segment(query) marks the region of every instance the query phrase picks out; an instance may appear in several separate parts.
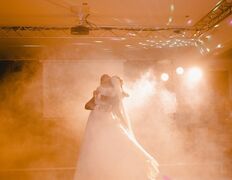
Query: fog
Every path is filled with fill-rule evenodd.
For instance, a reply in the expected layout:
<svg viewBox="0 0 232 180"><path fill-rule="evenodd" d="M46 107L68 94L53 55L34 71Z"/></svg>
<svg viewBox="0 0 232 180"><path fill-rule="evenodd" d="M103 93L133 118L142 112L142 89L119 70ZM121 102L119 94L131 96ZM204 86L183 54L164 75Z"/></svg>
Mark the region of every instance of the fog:
<svg viewBox="0 0 232 180"><path fill-rule="evenodd" d="M226 180L231 178L228 167L229 157L225 149L229 149L231 138L227 132L229 128L221 118L222 112L219 107L223 99L211 91L207 81L203 80L193 88L185 86L183 79L172 89L167 83L160 81L159 73L154 67L138 66L125 66L125 60L115 55L94 58L99 55L93 51L81 60L55 60L51 59L24 63L19 71L7 73L3 76L0 86L1 97L0 108L1 119L0 132L0 141L1 145L0 154L1 167L0 174L1 179L30 179L34 180L41 179L72 179L76 166L81 142L83 138L89 113L84 107L85 103L92 97L92 93L99 85L99 79L102 74L117 75L124 79L124 87L130 96L124 99L127 112L137 139L140 144L160 163L160 173L158 178L167 180L178 179L190 180L195 179L221 179Z"/></svg>

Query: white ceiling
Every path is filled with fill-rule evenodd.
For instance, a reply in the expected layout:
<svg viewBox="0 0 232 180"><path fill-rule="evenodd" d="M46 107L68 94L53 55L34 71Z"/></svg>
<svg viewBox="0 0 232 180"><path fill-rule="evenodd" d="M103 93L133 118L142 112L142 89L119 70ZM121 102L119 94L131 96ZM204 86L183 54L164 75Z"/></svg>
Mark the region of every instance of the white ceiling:
<svg viewBox="0 0 232 180"><path fill-rule="evenodd" d="M192 19L194 25L200 18L209 12L216 4L220 0L142 0L126 0L122 1L118 0L87 0L88 6L89 6L90 18L95 24L104 25L131 25L154 26L166 26L167 23L170 16L173 16L173 22L169 25L178 26L186 26L187 20ZM77 0L12 0L1 1L0 12L0 25L72 25L76 23L77 15L76 11L81 5L83 1ZM172 4L174 8L171 10ZM187 19L186 16L190 16Z"/></svg>

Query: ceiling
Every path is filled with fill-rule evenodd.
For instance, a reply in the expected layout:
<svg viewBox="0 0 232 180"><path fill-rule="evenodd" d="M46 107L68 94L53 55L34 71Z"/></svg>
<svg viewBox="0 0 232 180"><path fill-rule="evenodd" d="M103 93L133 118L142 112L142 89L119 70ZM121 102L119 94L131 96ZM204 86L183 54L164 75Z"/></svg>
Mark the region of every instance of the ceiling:
<svg viewBox="0 0 232 180"><path fill-rule="evenodd" d="M80 14L90 14L87 20L98 26L131 27L137 27L168 28L172 27L183 28L192 28L197 22L214 8L220 0L161 0L127 0L123 1L113 0L90 0L84 1L85 5L83 7L83 1L75 0L10 0L0 2L0 26L44 26L48 27L55 26L59 27L64 26L74 26L79 23L78 19ZM15 48L19 47L18 52L23 48L30 49L46 48L51 45L56 45L68 47L71 49L86 52L90 49L102 50L108 52L118 52L153 51L156 49L173 47L169 44L172 43L181 46L184 53L186 50L186 46L196 47L195 42L200 40L202 49L197 47L198 51L205 51L201 54L219 54L229 50L232 46L232 16L230 15L217 26L206 32L199 37L187 36L187 31L181 32L181 37L173 37L173 32L168 31L156 32L152 34L148 33L142 37L138 34L132 37L128 37L128 32L121 32L120 35L111 33L105 37L105 32L95 35L80 37L61 34L55 31L51 31L52 37L48 36L44 36L40 33L34 32L33 36L19 35L15 32L7 34L0 31L0 44L2 52L6 52L6 46L9 51L15 51Z"/></svg>
<svg viewBox="0 0 232 180"><path fill-rule="evenodd" d="M173 22L169 25L178 26L186 26L189 19L191 19L193 24L197 22L202 17L208 13L217 3L220 0L204 0L206 1L198 0L161 0L163 1L155 0L128 0L124 1L112 0L89 0L84 2L88 2L90 16L90 20L99 25L128 25L157 26L166 26L167 23L170 16L173 16ZM78 11L83 1L76 0L19 0L10 0L8 1L1 1L0 12L0 25L56 25L60 26L65 25L75 25L78 15Z"/></svg>

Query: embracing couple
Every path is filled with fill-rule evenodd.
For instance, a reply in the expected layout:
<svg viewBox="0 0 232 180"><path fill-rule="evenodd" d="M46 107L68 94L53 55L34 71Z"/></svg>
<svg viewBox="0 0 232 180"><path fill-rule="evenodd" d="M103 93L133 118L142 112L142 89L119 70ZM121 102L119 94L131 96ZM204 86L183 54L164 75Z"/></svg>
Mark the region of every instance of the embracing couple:
<svg viewBox="0 0 232 180"><path fill-rule="evenodd" d="M154 158L148 153L144 149L137 141L132 130L129 119L126 114L123 104L124 97L130 97L123 89L123 80L117 76L110 77L109 75L105 74L101 76L99 87L93 92L93 97L85 106L86 109L91 110L88 120L83 141L81 148L74 179L77 180L155 180L155 178L158 173L158 164Z"/></svg>

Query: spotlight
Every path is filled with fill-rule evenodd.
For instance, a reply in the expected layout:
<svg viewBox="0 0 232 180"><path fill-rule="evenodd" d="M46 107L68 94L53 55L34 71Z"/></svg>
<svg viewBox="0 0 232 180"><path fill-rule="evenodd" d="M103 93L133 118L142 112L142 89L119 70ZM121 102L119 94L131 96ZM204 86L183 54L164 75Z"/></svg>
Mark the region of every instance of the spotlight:
<svg viewBox="0 0 232 180"><path fill-rule="evenodd" d="M192 82L194 82L198 81L202 78L202 74L203 74L201 69L196 67L189 69L188 76L188 80Z"/></svg>
<svg viewBox="0 0 232 180"><path fill-rule="evenodd" d="M161 76L161 80L164 81L168 81L169 79L169 75L166 73L162 73Z"/></svg>
<svg viewBox="0 0 232 180"><path fill-rule="evenodd" d="M184 68L182 67L177 67L176 70L176 74L180 75L184 74Z"/></svg>
<svg viewBox="0 0 232 180"><path fill-rule="evenodd" d="M192 20L190 18L187 22L188 25L191 25L192 24Z"/></svg>
<svg viewBox="0 0 232 180"><path fill-rule="evenodd" d="M218 48L222 48L222 44L219 44L215 47Z"/></svg>

